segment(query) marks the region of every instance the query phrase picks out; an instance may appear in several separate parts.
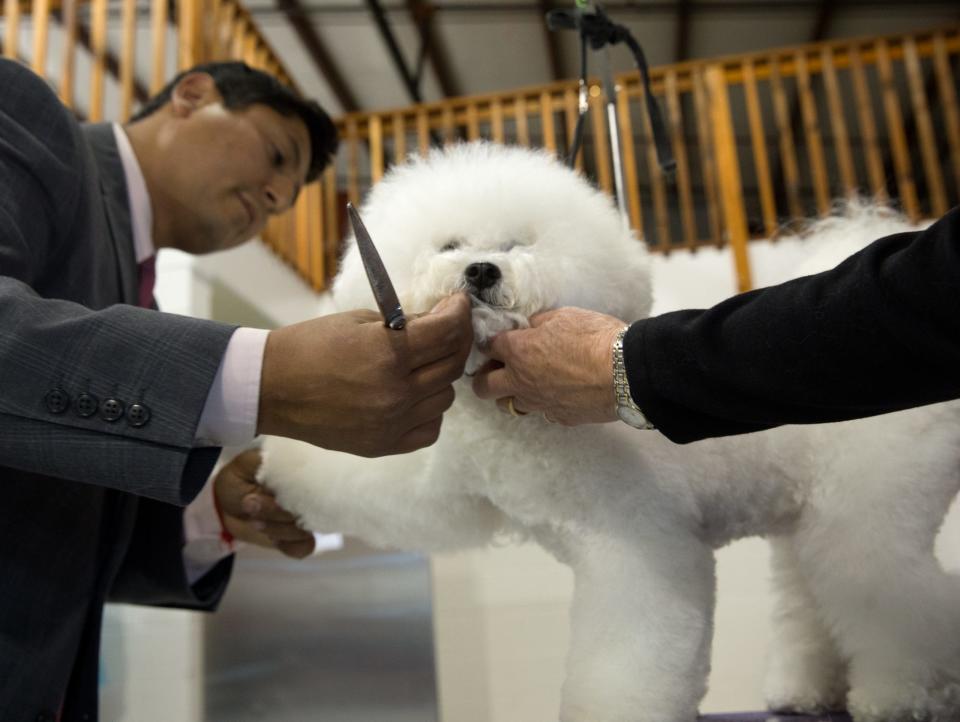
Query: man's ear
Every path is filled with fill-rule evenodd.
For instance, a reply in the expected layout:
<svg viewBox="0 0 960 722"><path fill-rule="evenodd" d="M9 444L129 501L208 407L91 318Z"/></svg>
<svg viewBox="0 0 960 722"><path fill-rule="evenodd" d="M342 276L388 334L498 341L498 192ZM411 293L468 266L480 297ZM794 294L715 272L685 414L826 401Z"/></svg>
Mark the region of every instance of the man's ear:
<svg viewBox="0 0 960 722"><path fill-rule="evenodd" d="M200 108L211 103L221 102L222 98L217 90L215 82L211 75L201 72L193 72L184 76L174 87L171 94L171 100L173 112L176 117L185 118Z"/></svg>

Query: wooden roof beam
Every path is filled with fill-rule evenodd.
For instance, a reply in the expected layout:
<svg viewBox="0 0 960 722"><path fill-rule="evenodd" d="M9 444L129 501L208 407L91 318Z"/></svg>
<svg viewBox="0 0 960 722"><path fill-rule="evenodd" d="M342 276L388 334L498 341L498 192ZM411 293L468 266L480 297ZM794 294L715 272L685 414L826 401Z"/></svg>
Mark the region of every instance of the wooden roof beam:
<svg viewBox="0 0 960 722"><path fill-rule="evenodd" d="M460 95L460 87L453 73L446 45L438 34L433 21L438 8L429 0L407 0L407 7L417 26L420 37L421 44L434 71L444 97L455 97Z"/></svg>
<svg viewBox="0 0 960 722"><path fill-rule="evenodd" d="M336 63L310 21L307 13L299 0L277 0L277 7L284 14L317 67L322 77L326 80L345 113L357 111L359 107L356 97Z"/></svg>
<svg viewBox="0 0 960 722"><path fill-rule="evenodd" d="M554 8L553 0L538 0L539 9L541 18L542 27L545 34L545 41L548 58L548 63L550 70L552 80L556 81L561 80L564 76L562 57L559 40L558 33L549 29L545 16Z"/></svg>
<svg viewBox="0 0 960 722"><path fill-rule="evenodd" d="M675 62L682 62L689 59L690 32L692 12L692 4L691 0L677 0L676 13L675 59Z"/></svg>

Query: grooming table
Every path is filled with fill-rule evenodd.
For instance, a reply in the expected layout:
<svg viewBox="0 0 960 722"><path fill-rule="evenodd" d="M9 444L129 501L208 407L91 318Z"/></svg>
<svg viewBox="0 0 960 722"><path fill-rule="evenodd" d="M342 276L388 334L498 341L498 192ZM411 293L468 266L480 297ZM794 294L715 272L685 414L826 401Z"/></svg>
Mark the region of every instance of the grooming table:
<svg viewBox="0 0 960 722"><path fill-rule="evenodd" d="M747 712L745 713L731 713L703 715L698 718L699 722L851 722L851 718L845 713L830 713L812 716L805 715L778 714L766 712Z"/></svg>

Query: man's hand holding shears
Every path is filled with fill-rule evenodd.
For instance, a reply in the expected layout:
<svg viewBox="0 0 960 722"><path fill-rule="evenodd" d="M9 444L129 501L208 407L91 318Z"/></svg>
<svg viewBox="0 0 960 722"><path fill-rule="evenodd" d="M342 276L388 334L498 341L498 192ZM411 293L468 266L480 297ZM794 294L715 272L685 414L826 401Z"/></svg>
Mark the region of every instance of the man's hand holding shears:
<svg viewBox="0 0 960 722"><path fill-rule="evenodd" d="M326 448L369 457L409 452L433 444L438 437L443 413L451 406L455 395L451 384L461 376L473 341L469 301L463 293L448 297L427 314L413 317L404 316L386 271L354 210L351 216L360 249L381 313L360 310L326 316L272 331L268 337L263 364L257 432L302 440Z"/></svg>

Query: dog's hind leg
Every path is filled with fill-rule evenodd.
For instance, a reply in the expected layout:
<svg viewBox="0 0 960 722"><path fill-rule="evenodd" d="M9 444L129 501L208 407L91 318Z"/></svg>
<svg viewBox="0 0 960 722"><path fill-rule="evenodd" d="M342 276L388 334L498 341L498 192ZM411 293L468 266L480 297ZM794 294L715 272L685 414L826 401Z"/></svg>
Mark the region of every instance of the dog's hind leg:
<svg viewBox="0 0 960 722"><path fill-rule="evenodd" d="M803 577L790 537L780 536L771 539L772 554L771 559L772 583L775 600L773 619L773 637L765 679L765 698L769 709L776 712L816 714L845 708L847 688L846 667L820 614L818 606Z"/></svg>
<svg viewBox="0 0 960 722"><path fill-rule="evenodd" d="M850 659L848 706L856 722L886 722L904 720L928 722L956 722L960 715L960 579L945 573L933 555L933 543L940 521L952 495L948 484L917 477L915 465L912 474L892 468L869 478L850 477L833 485L805 515L797 530L795 549L803 574L844 657Z"/></svg>
<svg viewBox="0 0 960 722"><path fill-rule="evenodd" d="M597 534L568 542L576 583L571 618L571 641L560 717L562 722L693 722L705 690L709 668L715 586L714 552L698 539L673 530L652 529L626 539Z"/></svg>

